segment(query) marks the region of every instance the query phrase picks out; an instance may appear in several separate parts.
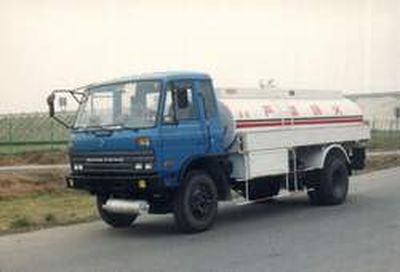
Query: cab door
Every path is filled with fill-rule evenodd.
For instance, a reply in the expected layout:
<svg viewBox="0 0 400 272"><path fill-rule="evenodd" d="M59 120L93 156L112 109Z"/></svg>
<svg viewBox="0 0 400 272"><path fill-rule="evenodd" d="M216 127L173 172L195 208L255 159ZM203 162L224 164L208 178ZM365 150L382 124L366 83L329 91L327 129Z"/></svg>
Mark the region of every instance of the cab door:
<svg viewBox="0 0 400 272"><path fill-rule="evenodd" d="M186 80L182 81L172 81L167 83L164 98L164 104L160 130L162 139L162 166L165 172L168 173L171 180L170 182L176 181L176 177L182 165L191 158L205 153L208 146L208 133L200 114L198 96L196 91L194 82L191 80Z"/></svg>
<svg viewBox="0 0 400 272"><path fill-rule="evenodd" d="M204 123L205 128L207 131L208 140L210 144L207 152L212 153L219 153L224 151L224 132L227 133L226 128L223 127L220 118L218 114L217 102L214 90L210 79L204 80L205 79L196 81L196 88L201 98L199 102L200 102L200 109L202 109L202 119ZM232 143L233 139L226 138L231 141L229 141L228 145Z"/></svg>

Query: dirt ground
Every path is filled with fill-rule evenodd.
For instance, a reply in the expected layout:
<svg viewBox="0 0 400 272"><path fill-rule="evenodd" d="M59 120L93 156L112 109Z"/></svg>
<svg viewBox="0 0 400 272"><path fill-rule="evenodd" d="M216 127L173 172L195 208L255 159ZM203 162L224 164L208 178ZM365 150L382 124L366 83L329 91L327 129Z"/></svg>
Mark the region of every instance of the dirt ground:
<svg viewBox="0 0 400 272"><path fill-rule="evenodd" d="M367 158L366 167L365 169L360 172L361 173L366 173L379 170L395 167L399 167L400 165L400 155L377 155L375 156L371 156Z"/></svg>
<svg viewBox="0 0 400 272"><path fill-rule="evenodd" d="M64 178L66 174L66 171L57 169L50 171L29 171L21 173L0 174L0 199L9 197L13 197L20 196L33 193L40 193L49 192L65 188Z"/></svg>
<svg viewBox="0 0 400 272"><path fill-rule="evenodd" d="M44 151L33 151L29 152L14 154L4 154L0 156L0 166L22 165L31 164L63 164L68 162L68 156L66 152L60 151L42 152Z"/></svg>

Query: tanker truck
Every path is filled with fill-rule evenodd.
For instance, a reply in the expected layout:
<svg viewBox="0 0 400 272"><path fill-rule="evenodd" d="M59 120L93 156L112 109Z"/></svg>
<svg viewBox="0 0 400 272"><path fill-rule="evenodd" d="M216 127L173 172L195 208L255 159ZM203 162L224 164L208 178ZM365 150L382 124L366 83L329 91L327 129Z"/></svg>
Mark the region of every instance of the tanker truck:
<svg viewBox="0 0 400 272"><path fill-rule="evenodd" d="M348 193L350 175L356 170L363 169L365 162L365 144L369 137L369 129L358 106L338 92L298 90L229 88L215 90L210 76L203 73L179 72L165 72L139 75L91 84L72 90L55 90L47 98L50 116L71 129L69 152L71 172L66 178L66 184L70 188L88 191L96 197L98 213L104 222L115 228L129 227L141 213L156 214L173 213L176 224L181 231L190 233L208 230L216 220L218 205L220 201L241 199L241 203L251 203L297 192L305 192L313 205L338 205L344 202ZM55 109L56 97L65 94L71 95L79 105L72 122L68 123L62 120Z"/></svg>

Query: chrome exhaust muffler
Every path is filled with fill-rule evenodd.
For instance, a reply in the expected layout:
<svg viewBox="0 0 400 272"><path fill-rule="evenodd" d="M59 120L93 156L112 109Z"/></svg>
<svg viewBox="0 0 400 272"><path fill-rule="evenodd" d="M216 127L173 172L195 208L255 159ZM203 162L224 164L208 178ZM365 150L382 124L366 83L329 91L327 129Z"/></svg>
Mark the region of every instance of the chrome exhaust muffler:
<svg viewBox="0 0 400 272"><path fill-rule="evenodd" d="M145 201L135 201L131 200L115 199L108 199L105 204L102 205L103 209L107 211L112 213L129 214L138 214L148 212L149 208L149 204Z"/></svg>

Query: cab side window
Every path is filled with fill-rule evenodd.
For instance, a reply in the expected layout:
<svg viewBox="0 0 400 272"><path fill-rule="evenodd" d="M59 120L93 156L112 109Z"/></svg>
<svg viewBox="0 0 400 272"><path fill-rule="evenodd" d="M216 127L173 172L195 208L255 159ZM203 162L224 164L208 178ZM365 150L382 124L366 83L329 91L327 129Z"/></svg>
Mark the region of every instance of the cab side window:
<svg viewBox="0 0 400 272"><path fill-rule="evenodd" d="M168 123L169 122L196 119L197 117L197 112L193 103L193 89L191 83L181 83L169 84L166 92L166 96L163 117L164 121Z"/></svg>

